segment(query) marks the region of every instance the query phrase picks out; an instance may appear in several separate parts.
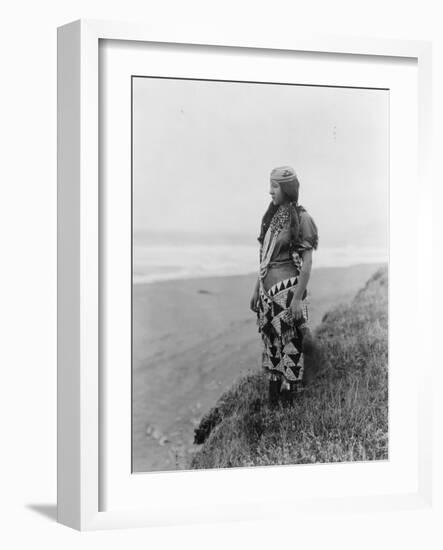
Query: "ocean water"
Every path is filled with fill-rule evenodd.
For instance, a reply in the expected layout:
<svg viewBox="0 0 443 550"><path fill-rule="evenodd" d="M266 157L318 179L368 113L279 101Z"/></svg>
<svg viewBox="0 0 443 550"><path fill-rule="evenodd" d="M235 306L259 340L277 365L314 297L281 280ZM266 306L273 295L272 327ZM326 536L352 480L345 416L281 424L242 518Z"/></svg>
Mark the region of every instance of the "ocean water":
<svg viewBox="0 0 443 550"><path fill-rule="evenodd" d="M179 244L175 245L163 243L159 244L135 242L133 249L133 284L148 283L165 280L258 273L258 260L259 250L258 245L232 244ZM388 250L384 248L347 246L330 248L320 247L313 254L313 267L344 267L357 264L388 262Z"/></svg>

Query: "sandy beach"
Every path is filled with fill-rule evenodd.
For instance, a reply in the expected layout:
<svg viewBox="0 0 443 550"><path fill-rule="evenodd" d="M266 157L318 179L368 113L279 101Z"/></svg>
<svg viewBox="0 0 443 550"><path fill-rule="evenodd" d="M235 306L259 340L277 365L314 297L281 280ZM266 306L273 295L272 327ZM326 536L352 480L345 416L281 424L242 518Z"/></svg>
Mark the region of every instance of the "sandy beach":
<svg viewBox="0 0 443 550"><path fill-rule="evenodd" d="M236 378L260 368L262 344L256 325L256 315L249 310L249 301L256 278L256 274L235 276L200 278L134 285L133 296L133 472L186 469L195 448L193 444L193 430L207 410L212 407L222 393L231 387ZM361 264L356 266L313 269L309 285L309 319L313 329L319 324L324 314L336 304L349 301L381 264Z"/></svg>

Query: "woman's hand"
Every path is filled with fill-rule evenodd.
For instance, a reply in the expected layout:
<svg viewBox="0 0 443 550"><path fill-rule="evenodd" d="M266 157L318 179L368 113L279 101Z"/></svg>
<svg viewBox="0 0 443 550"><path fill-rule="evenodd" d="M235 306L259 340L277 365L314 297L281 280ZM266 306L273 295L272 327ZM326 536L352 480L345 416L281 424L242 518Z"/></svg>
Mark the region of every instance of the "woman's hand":
<svg viewBox="0 0 443 550"><path fill-rule="evenodd" d="M303 318L304 317L304 313L302 304L302 300L294 298L291 303L290 307L294 320L299 320Z"/></svg>
<svg viewBox="0 0 443 550"><path fill-rule="evenodd" d="M257 312L258 311L258 307L259 293L257 286L254 290L254 291L250 300L250 308L253 312Z"/></svg>

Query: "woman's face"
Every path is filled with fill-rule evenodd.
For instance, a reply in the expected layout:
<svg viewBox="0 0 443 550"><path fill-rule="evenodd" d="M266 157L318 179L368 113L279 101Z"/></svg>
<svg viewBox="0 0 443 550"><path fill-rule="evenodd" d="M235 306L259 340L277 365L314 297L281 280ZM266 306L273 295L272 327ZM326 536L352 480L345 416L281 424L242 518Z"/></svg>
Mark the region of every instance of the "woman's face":
<svg viewBox="0 0 443 550"><path fill-rule="evenodd" d="M269 191L272 198L272 202L276 205L280 205L286 202L286 198L280 186L277 182L271 180L270 183L270 191Z"/></svg>

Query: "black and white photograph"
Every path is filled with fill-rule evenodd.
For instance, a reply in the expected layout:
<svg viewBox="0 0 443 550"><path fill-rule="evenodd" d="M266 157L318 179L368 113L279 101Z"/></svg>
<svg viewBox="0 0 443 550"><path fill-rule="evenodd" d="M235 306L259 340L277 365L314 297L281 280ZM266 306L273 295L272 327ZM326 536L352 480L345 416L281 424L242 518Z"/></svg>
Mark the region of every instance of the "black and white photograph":
<svg viewBox="0 0 443 550"><path fill-rule="evenodd" d="M306 548L310 550L443 549L441 522L443 507L443 413L439 392L443 379L438 341L442 332L443 218L440 214L443 166L440 161L443 121L443 46L440 3L358 2L231 1L67 2L6 3L2 37L4 74L2 124L5 134L2 163L3 199L3 373L3 548L63 549L98 548L201 550Z"/></svg>
<svg viewBox="0 0 443 550"><path fill-rule="evenodd" d="M132 472L144 472L387 460L389 456L388 394L389 152L389 89L339 87L275 82L251 82L171 78L142 75L132 77Z"/></svg>

